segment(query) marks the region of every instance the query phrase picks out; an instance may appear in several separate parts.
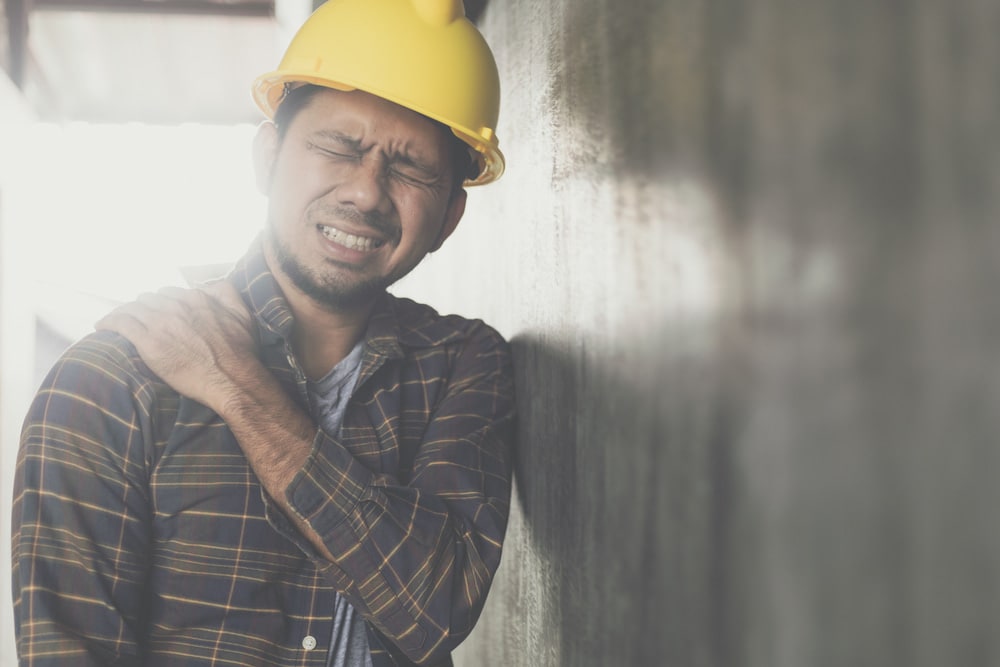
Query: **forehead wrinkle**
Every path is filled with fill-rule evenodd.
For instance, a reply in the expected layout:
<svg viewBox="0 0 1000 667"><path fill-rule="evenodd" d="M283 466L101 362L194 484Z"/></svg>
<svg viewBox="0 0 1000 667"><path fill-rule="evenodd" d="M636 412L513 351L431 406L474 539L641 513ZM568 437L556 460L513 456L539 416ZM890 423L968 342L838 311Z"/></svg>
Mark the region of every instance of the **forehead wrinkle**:
<svg viewBox="0 0 1000 667"><path fill-rule="evenodd" d="M391 162L413 167L428 173L437 173L433 161L427 159L428 148L421 148L418 141L411 137L392 137L379 150ZM378 144L373 139L372 144Z"/></svg>

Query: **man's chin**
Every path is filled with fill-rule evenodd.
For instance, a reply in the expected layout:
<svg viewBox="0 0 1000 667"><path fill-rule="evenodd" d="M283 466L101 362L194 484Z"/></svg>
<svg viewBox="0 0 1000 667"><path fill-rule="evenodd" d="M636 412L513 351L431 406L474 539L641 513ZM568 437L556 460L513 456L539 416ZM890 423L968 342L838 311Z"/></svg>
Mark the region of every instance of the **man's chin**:
<svg viewBox="0 0 1000 667"><path fill-rule="evenodd" d="M327 309L336 311L349 310L354 310L368 306L373 302L384 292L388 285L381 281L368 281L356 282L349 284L328 282L320 283L300 273L289 273L286 268L285 272L297 289L317 304Z"/></svg>
<svg viewBox="0 0 1000 667"><path fill-rule="evenodd" d="M351 266L341 266L336 262L328 261L330 273L323 275L306 266L274 235L272 230L270 237L270 250L277 264L277 268L297 290L309 298L319 306L332 311L354 310L368 306L384 292L391 282L381 277L369 278L358 275L358 268Z"/></svg>

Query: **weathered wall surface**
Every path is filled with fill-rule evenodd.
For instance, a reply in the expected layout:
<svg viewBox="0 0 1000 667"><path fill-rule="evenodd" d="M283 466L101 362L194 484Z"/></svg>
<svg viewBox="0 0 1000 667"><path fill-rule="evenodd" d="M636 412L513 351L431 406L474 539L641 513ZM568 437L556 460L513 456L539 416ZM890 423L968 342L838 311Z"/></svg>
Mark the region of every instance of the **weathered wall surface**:
<svg viewBox="0 0 1000 667"><path fill-rule="evenodd" d="M504 560L485 615L456 658L463 667L662 665L684 667L1000 666L1000 520L1000 298L1000 4L990 0L637 0L510 0L489 3L480 25L498 53L506 95L499 134L510 168L500 184L472 193L468 217L452 240L398 290L492 322L513 342L522 413L515 502Z"/></svg>

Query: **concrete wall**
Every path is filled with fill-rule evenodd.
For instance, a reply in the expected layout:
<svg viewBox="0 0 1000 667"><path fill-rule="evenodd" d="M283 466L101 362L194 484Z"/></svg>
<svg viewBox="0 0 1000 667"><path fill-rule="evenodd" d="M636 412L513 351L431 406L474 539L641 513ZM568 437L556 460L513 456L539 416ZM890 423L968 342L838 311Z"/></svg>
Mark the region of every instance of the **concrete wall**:
<svg viewBox="0 0 1000 667"><path fill-rule="evenodd" d="M1000 4L992 0L551 0L490 2L480 24L498 53L506 95L499 134L510 168L500 184L472 193L468 217L452 241L397 290L492 322L513 341L522 415L514 508L503 564L485 615L457 656L459 666L519 667L627 665L789 667L1000 665L1000 519L1000 363Z"/></svg>

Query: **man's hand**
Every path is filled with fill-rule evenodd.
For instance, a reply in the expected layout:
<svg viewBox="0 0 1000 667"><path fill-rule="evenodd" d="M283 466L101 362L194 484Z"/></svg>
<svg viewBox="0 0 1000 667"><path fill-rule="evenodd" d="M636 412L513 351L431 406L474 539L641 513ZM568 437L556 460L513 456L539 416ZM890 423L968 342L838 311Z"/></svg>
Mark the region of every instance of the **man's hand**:
<svg viewBox="0 0 1000 667"><path fill-rule="evenodd" d="M166 288L156 293L144 294L135 301L119 307L98 322L95 328L115 331L130 341L151 370L179 393L200 402L220 413L234 390L254 376L260 364L256 356L253 321L237 290L225 280L198 289Z"/></svg>
<svg viewBox="0 0 1000 667"><path fill-rule="evenodd" d="M223 281L198 289L166 288L155 294L146 294L118 308L97 323L96 328L118 332L132 343L147 366L177 392L207 406L222 417L232 431L263 486L322 553L328 556L325 545L289 508L284 490L308 457L317 428L308 415L295 405L257 357L253 321L237 291L227 282Z"/></svg>

